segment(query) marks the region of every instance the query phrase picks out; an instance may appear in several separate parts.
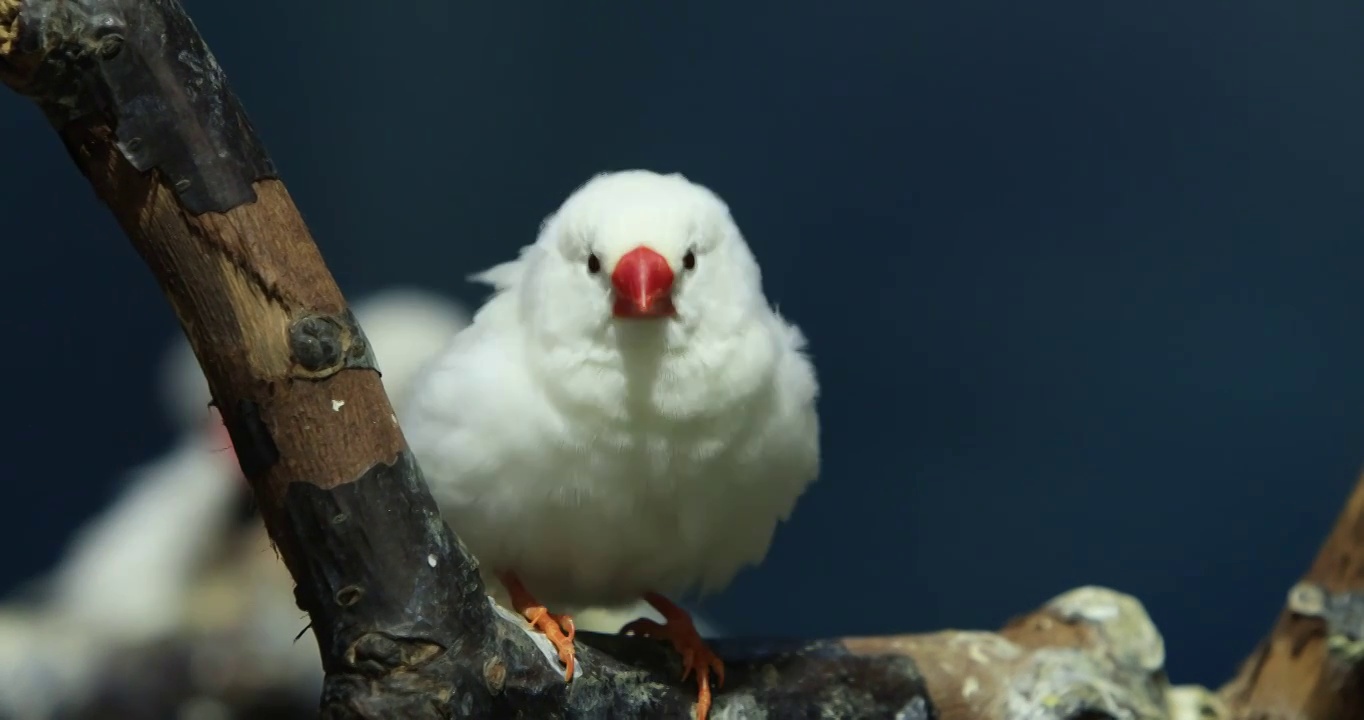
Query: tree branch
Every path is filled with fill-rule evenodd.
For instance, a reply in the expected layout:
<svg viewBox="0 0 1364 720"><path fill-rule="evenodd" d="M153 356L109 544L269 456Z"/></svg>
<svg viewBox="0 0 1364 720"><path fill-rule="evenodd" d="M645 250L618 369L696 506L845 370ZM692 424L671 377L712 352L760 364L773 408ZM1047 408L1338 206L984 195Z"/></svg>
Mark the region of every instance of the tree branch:
<svg viewBox="0 0 1364 720"><path fill-rule="evenodd" d="M383 393L373 353L220 68L176 0L0 0L0 79L39 104L101 200L109 206L170 301L206 375L273 541L296 582L296 600L310 617L326 675L321 712L327 718L546 717L682 717L690 714L694 689L680 681L680 662L665 646L644 639L583 634L578 676L567 685L543 639L488 601L473 560L441 519ZM791 642L725 641L715 647L727 660L729 685L716 699L715 717L1088 718L1156 718L1211 708L1216 699L1169 688L1163 675L1163 641L1135 599L1098 588L1081 588L995 633L945 632L930 635ZM1250 698L1246 706L1298 707L1315 718L1358 707L1357 693L1340 700L1322 699L1358 666L1326 659L1359 654L1354 598L1323 594L1357 589L1359 494L1310 576L1324 591L1302 590L1234 699ZM1330 663L1332 671L1306 688L1291 683Z"/></svg>
<svg viewBox="0 0 1364 720"><path fill-rule="evenodd" d="M816 641L718 641L716 647L729 661L727 691L717 697L716 717L946 718L951 719L1171 718L1207 720L1220 716L1218 701L1201 688L1169 687L1160 670L1163 658L1162 640L1139 603L1131 597L1092 586L1067 592L998 632L946 631L932 634ZM289 686L261 686L261 678L240 671L234 676L212 675L210 683L187 676L167 682L167 668L189 667L204 648L250 658L254 649L236 648L242 635L228 628L210 637L186 637L120 655L116 671L104 675L101 691L80 710L62 716L74 720L93 720L111 715L132 718L172 717L177 708L193 704L228 706L237 718L273 717L302 720L315 716L315 706L301 705ZM599 658L598 650L633 668L603 698L612 703L582 716L608 717L608 707L617 709L616 717L681 717L692 688L671 689L679 664L666 647L629 638L585 633L583 652ZM637 704L620 711L620 697L635 697ZM920 680L906 683L917 672Z"/></svg>
<svg viewBox="0 0 1364 720"><path fill-rule="evenodd" d="M1269 636L1243 664L1237 677L1220 690L1238 718L1261 720L1317 720L1364 717L1364 477L1361 477L1308 572L1288 593L1286 604Z"/></svg>

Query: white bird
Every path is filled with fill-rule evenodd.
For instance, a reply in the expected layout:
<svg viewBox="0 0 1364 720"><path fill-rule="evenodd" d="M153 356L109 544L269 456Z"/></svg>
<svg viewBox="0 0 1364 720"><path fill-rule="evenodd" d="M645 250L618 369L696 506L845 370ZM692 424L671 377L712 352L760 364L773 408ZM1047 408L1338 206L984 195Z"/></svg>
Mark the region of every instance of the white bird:
<svg viewBox="0 0 1364 720"><path fill-rule="evenodd" d="M642 619L621 630L670 640L684 659L684 678L695 670L699 686L697 718L705 718L710 704L710 671L723 683L723 664L700 639L688 614L664 596L719 591L744 567L763 560L779 522L789 517L799 496L817 476L820 462L816 378L800 331L777 314L763 294L759 265L720 197L681 175L635 170L597 175L572 194L543 224L538 238L514 259L473 277L494 287L494 294L415 381L402 409L402 427L443 513L490 579L502 581L518 610L555 645L569 680L573 679L573 621L548 609L622 605L642 597L659 610L667 624Z"/></svg>

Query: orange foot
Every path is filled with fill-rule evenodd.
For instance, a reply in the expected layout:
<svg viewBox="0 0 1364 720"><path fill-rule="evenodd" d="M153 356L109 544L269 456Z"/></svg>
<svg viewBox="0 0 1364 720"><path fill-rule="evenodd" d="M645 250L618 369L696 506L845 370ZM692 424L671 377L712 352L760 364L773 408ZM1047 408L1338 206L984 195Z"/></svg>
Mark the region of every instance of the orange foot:
<svg viewBox="0 0 1364 720"><path fill-rule="evenodd" d="M722 660L710 649L699 635L688 613L661 595L652 592L644 594L644 598L665 617L666 624L661 624L646 618L635 620L621 629L620 633L669 640L683 659L683 681L695 671L699 688L695 720L706 720L712 699L710 684L710 673L715 672L717 679L716 687L722 687L724 680L724 666Z"/></svg>
<svg viewBox="0 0 1364 720"><path fill-rule="evenodd" d="M573 642L575 634L575 625L571 616L551 613L531 595L513 572L499 573L499 579L509 592L515 610L523 615L530 624L544 634L556 649L560 660L565 666L565 679L570 682L573 676L575 652Z"/></svg>

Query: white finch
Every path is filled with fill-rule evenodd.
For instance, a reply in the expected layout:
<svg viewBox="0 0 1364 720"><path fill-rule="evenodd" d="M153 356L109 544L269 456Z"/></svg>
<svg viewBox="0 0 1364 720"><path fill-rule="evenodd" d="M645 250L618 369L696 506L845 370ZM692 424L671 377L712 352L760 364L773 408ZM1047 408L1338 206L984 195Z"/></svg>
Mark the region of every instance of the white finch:
<svg viewBox="0 0 1364 720"><path fill-rule="evenodd" d="M639 620L621 631L670 640L683 657L685 677L695 670L700 687L697 718L705 718L710 704L710 671L723 683L723 664L700 639L688 614L663 596L692 592L703 594L724 588L741 568L763 560L778 525L819 471L817 384L801 332L778 315L764 297L758 264L720 197L683 177L638 170L597 175L570 196L517 258L473 277L496 290L467 327L421 372L402 406L402 426L443 513L487 574L504 584L516 609L554 644L572 680L574 622L547 609L622 605L644 597L667 621Z"/></svg>

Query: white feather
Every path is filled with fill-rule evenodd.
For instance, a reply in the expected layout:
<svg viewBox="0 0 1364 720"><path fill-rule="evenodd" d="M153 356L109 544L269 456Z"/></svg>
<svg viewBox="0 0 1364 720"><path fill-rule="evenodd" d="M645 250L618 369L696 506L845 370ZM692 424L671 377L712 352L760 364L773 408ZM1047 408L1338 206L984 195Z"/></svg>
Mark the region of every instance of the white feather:
<svg viewBox="0 0 1364 720"><path fill-rule="evenodd" d="M208 435L187 435L171 452L131 471L128 486L117 503L77 531L63 561L51 575L49 610L75 622L127 642L141 642L175 628L182 619L184 590L206 560L216 551L232 519L232 502L245 490L243 481L238 479L235 456Z"/></svg>
<svg viewBox="0 0 1364 720"><path fill-rule="evenodd" d="M562 608L623 605L649 590L673 595L711 592L725 587L740 569L763 560L777 527L819 471L817 384L799 331L774 313L763 294L758 266L722 200L681 176L630 171L597 176L568 198L518 259L476 276L494 286L495 294L415 382L401 412L403 429L450 524L488 571L514 570L540 600ZM609 272L588 273L587 257L594 253L605 269L642 242L662 255L678 270L673 295L678 317L661 321L613 320ZM697 258L695 270L683 271L682 258L690 250Z"/></svg>

